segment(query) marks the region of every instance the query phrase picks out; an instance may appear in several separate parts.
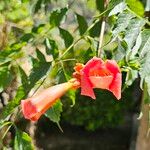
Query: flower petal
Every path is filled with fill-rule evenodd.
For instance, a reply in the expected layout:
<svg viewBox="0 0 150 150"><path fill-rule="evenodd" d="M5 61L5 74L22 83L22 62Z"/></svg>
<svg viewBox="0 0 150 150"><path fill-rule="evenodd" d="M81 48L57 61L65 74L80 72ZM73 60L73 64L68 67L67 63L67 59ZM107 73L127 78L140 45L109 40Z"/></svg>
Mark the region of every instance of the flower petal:
<svg viewBox="0 0 150 150"><path fill-rule="evenodd" d="M88 77L84 74L82 75L81 76L81 95L89 96L90 97L94 99L96 99L93 89L92 85Z"/></svg>
<svg viewBox="0 0 150 150"><path fill-rule="evenodd" d="M95 57L93 58L92 59L88 61L84 67L81 72L81 94L84 95L89 96L94 99L96 98L94 93L92 84L90 80L89 79L89 73L92 67L94 70L94 68L97 69L104 63L102 59Z"/></svg>
<svg viewBox="0 0 150 150"><path fill-rule="evenodd" d="M21 101L22 110L23 114L26 119L29 119L33 121L37 121L43 113L53 105L56 101L58 99L68 91L69 89L74 87L74 82L71 81L70 83L70 81L68 82L54 86L51 87L45 90L39 94L38 94L35 96L28 99L24 100Z"/></svg>
<svg viewBox="0 0 150 150"><path fill-rule="evenodd" d="M108 60L107 59L106 64L107 69L111 71L114 75L114 77L112 83L110 85L109 90L115 95L117 99L120 99L121 97L121 92L122 78L120 69L117 63L115 62L117 61L112 60Z"/></svg>
<svg viewBox="0 0 150 150"><path fill-rule="evenodd" d="M89 76L91 83L92 83L94 88L107 89L109 89L109 87L113 79L113 76L101 76L103 77L97 76L91 76L90 78Z"/></svg>
<svg viewBox="0 0 150 150"><path fill-rule="evenodd" d="M121 87L122 81L121 83L122 77L120 73L117 73L112 83L109 88L109 89L115 96L118 100L121 98Z"/></svg>

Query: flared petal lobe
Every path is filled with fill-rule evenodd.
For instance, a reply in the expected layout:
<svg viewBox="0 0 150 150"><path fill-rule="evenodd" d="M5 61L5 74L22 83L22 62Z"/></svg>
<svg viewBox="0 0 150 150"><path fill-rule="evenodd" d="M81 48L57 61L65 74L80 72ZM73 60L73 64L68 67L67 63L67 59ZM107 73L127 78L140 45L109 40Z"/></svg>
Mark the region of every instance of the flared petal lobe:
<svg viewBox="0 0 150 150"><path fill-rule="evenodd" d="M121 92L122 78L121 72L119 67L115 61L113 60L107 60L106 62L106 66L108 69L109 70L114 74L114 77L112 83L110 85L109 90L115 95L117 99L120 99L121 97Z"/></svg>
<svg viewBox="0 0 150 150"><path fill-rule="evenodd" d="M93 86L89 78L89 74L91 69L95 70L99 69L100 66L104 63L103 60L99 59L101 58L94 57L94 58L88 61L84 67L81 72L81 95L89 96L94 99L96 99L93 89Z"/></svg>

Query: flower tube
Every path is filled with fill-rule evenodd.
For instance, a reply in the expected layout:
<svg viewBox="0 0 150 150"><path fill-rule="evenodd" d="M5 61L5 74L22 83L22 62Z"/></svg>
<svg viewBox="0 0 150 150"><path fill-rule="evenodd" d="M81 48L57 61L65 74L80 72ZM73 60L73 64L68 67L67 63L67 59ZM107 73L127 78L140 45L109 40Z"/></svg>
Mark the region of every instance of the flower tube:
<svg viewBox="0 0 150 150"><path fill-rule="evenodd" d="M25 118L30 120L33 121L37 121L40 117L43 114L51 107L52 107L54 103L70 89L73 88L78 88L80 84L76 79L71 79L71 80L65 83L59 84L46 89L42 92L36 95L25 100L22 100L21 103L22 111Z"/></svg>

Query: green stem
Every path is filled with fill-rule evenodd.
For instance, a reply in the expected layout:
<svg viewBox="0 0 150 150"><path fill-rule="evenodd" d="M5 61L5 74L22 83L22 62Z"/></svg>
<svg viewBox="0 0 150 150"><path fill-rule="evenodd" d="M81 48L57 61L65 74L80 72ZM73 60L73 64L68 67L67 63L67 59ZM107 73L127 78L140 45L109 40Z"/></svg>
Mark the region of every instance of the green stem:
<svg viewBox="0 0 150 150"><path fill-rule="evenodd" d="M63 58L74 46L83 38L82 36L78 39L68 47L64 53L59 57L59 59Z"/></svg>
<svg viewBox="0 0 150 150"><path fill-rule="evenodd" d="M143 19L150 27L150 22L137 14L128 7L127 6L127 10L138 18L141 19Z"/></svg>

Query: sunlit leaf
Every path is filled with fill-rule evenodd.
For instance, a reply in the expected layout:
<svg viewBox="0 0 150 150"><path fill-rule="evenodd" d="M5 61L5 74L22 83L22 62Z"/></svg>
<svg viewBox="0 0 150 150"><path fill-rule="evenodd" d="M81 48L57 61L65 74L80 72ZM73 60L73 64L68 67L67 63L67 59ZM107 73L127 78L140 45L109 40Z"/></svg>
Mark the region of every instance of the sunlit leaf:
<svg viewBox="0 0 150 150"><path fill-rule="evenodd" d="M135 18L135 19L130 20L129 24L125 33L125 35L124 39L128 45L129 48L132 48L134 46L134 42L135 43L138 36L142 28L145 24L145 21L144 20Z"/></svg>
<svg viewBox="0 0 150 150"><path fill-rule="evenodd" d="M110 11L109 16L115 15L119 13L122 13L125 8L126 10L126 3L122 2L123 3L120 3L117 5Z"/></svg>
<svg viewBox="0 0 150 150"><path fill-rule="evenodd" d="M118 18L116 26L113 31L113 33L115 36L119 33L123 31L125 31L125 30L129 24L130 20L134 17L134 15L130 13L125 11L125 12L122 13L118 15Z"/></svg>
<svg viewBox="0 0 150 150"><path fill-rule="evenodd" d="M137 14L141 16L145 15L144 14L144 7L141 1L139 0L126 0L126 2L131 10L135 12ZM136 4L136 5L135 6L135 4Z"/></svg>

